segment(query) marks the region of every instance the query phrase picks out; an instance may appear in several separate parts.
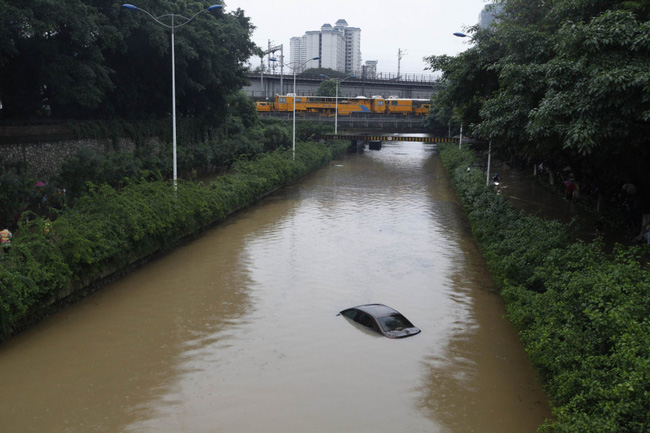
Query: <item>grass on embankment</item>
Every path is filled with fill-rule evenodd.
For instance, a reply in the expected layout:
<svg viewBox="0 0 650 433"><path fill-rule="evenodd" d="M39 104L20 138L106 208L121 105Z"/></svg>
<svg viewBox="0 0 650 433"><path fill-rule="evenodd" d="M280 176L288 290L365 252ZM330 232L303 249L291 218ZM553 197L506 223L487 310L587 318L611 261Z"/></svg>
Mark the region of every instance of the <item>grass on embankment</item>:
<svg viewBox="0 0 650 433"><path fill-rule="evenodd" d="M150 182L134 180L118 192L109 186L98 186L55 220L47 231L44 220L37 218L22 223L13 239L10 253L1 255L0 268L0 341L8 337L18 329L47 313L51 306L70 296L82 296L88 286L153 254L167 250L183 239L194 235L204 228L224 220L230 213L257 200L264 195L278 188L293 182L306 173L321 167L334 157L345 152L350 143L339 142L329 147L320 143L299 143L294 162L291 150L276 151L262 156L252 161L240 161L235 165L234 174L225 176L206 186L179 180L176 192L171 182Z"/></svg>
<svg viewBox="0 0 650 433"><path fill-rule="evenodd" d="M496 194L493 188L486 187L484 174L477 170L466 171L476 158L472 151L448 145L441 147L441 156L460 199L468 214L477 241L507 305L508 317L518 330L530 360L540 373L552 405L554 417L539 428L540 432L587 433L631 433L650 432L650 273L647 265L638 261L645 247L617 247L612 254L604 254L601 242L586 243L575 241L568 226L522 213L514 209L505 197Z"/></svg>

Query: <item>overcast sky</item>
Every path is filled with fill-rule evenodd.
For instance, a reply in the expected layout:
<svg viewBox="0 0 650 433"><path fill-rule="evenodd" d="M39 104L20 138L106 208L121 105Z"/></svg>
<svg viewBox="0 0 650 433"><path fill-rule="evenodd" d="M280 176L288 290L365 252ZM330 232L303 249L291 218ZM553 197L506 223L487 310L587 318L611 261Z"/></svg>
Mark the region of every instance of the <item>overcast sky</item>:
<svg viewBox="0 0 650 433"><path fill-rule="evenodd" d="M401 73L429 74L422 59L425 55L455 55L468 48L467 40L453 36L454 32L461 31L468 26L477 24L480 11L490 2L486 0L405 0L399 1L377 0L226 0L226 10L243 9L256 28L253 35L253 42L266 50L269 39L273 45L283 44L286 63L290 61L290 37L301 36L307 31L319 30L324 23L334 24L339 19L345 19L349 26L361 28L361 48L363 63L367 60L379 60L377 71L397 74L398 49L405 51L401 63ZM252 67L259 66L259 58L252 61Z"/></svg>

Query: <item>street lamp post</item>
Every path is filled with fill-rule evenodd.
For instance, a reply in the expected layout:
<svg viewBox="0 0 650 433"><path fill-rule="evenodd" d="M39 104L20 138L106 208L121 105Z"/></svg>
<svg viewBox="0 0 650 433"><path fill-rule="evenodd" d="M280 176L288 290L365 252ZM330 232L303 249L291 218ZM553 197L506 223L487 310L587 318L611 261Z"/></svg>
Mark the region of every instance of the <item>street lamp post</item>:
<svg viewBox="0 0 650 433"><path fill-rule="evenodd" d="M145 10L131 4L123 4L122 7L127 9L140 11L146 14L157 23L171 30L171 60L172 82L172 107L173 129L173 176L174 188L176 191L177 185L177 144L176 121L176 102L175 79L175 50L174 37L175 29L183 26L187 24L200 14L217 9L221 9L223 5L213 5L198 12L189 18L178 14L165 14L157 17ZM171 20L171 25L161 20L168 18ZM180 25L176 21L176 19L181 19Z"/></svg>
<svg viewBox="0 0 650 433"><path fill-rule="evenodd" d="M488 153L487 166L486 182L486 186L489 186L490 179L491 161L491 154L492 140L490 140L489 143Z"/></svg>
<svg viewBox="0 0 650 433"><path fill-rule="evenodd" d="M320 74L320 76L328 79L331 80L335 81L336 85L335 96L335 135L339 134L338 133L338 91L340 83L346 80L351 78L355 78L355 76L354 75L341 79L334 79L324 74Z"/></svg>
<svg viewBox="0 0 650 433"><path fill-rule="evenodd" d="M490 139L489 143L488 152L486 182L486 186L489 186L490 179L491 161L491 152L492 142ZM462 38L469 37L468 35L462 32L456 32L452 34L454 35L454 36ZM462 122L461 125L459 143L459 148L461 147L462 141Z"/></svg>
<svg viewBox="0 0 650 433"><path fill-rule="evenodd" d="M462 146L463 130L463 125L461 122L459 141L459 150ZM457 37L464 38L468 37L468 35L462 32L454 32L453 35Z"/></svg>
<svg viewBox="0 0 650 433"><path fill-rule="evenodd" d="M281 62L280 62L282 66L286 66L292 69L293 75L293 128L292 151L292 159L295 160L296 134L296 74L296 70L301 68L306 65L310 61L315 60L319 60L321 56L317 56L307 60L298 66L294 65L295 66L290 66ZM270 58L271 61L278 61L274 58Z"/></svg>

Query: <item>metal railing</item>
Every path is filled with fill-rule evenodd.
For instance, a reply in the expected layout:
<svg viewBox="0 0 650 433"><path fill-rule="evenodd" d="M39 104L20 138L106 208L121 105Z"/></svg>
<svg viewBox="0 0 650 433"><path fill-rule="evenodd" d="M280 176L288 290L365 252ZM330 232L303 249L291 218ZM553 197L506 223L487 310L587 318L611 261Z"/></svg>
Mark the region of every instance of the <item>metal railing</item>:
<svg viewBox="0 0 650 433"><path fill-rule="evenodd" d="M395 73L385 73L381 72L370 76L356 76L348 81L355 82L360 82L365 81L366 83L379 82L398 82L421 83L433 83L437 81L439 77L435 75L427 74L403 73L398 75ZM322 81L323 79L318 74L300 73L296 76L301 79L312 79ZM264 77L278 77L282 74L278 71L269 70L264 72ZM260 71L252 71L247 74L254 76L260 76ZM289 74L284 74L284 76L294 76Z"/></svg>

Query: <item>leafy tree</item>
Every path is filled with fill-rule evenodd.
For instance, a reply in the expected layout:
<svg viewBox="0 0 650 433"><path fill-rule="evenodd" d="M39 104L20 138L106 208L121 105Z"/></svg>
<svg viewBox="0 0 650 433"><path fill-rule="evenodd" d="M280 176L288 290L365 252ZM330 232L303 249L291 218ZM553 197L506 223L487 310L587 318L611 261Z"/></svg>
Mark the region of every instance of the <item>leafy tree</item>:
<svg viewBox="0 0 650 433"><path fill-rule="evenodd" d="M320 75L325 75L331 78L345 78L349 76L347 73L338 71L328 68L309 68L298 75L307 76L315 76L320 77Z"/></svg>
<svg viewBox="0 0 650 433"><path fill-rule="evenodd" d="M565 23L558 33L556 52L563 54L547 64L544 69L549 88L536 109L531 112L528 130L534 137L546 135L551 127L561 138L565 147L573 149L581 154L590 154L599 148L609 149L623 145L639 147L647 142L650 131L650 28L650 22L640 23L632 13L624 11L608 11L594 18L587 23Z"/></svg>
<svg viewBox="0 0 650 433"><path fill-rule="evenodd" d="M275 150L281 148L287 148L291 145L292 141L292 137L290 132L286 126L278 124L273 124L268 126L264 130L264 151L266 152Z"/></svg>
<svg viewBox="0 0 650 433"><path fill-rule="evenodd" d="M337 84L335 80L326 80L321 83L317 89L315 95L320 96L332 97L337 96ZM338 96L341 96L341 92L339 87L338 92Z"/></svg>
<svg viewBox="0 0 650 433"><path fill-rule="evenodd" d="M647 146L650 126L650 5L646 1L559 0L549 1L501 0L502 10L496 25L488 29L470 29L474 45L456 57L432 56L428 58L431 69L442 71L445 88L436 95L428 122L432 126L442 126L445 120L472 125L479 136L492 140L494 149L503 154L528 157L532 161L545 161L553 168L570 165L580 179L590 183L595 191L614 194L624 182L634 182L650 200L650 180L645 174L650 158L650 151Z"/></svg>
<svg viewBox="0 0 650 433"><path fill-rule="evenodd" d="M245 92L239 92L230 94L227 99L228 115L230 119L236 118L240 119L244 128L250 128L259 124L259 117L255 103L252 99L247 96Z"/></svg>
<svg viewBox="0 0 650 433"><path fill-rule="evenodd" d="M231 13L217 12L201 13L191 23L176 30L175 35L177 114L223 120L227 110L228 95L238 92L247 81L244 76L246 60L259 50L250 39L254 27L240 8ZM121 30L125 36L125 44L121 51L112 53L109 63L116 69L116 87L109 97L107 109L130 118L169 116L171 109L171 51L169 30L156 23L143 12L119 9L113 12L112 19L121 23ZM193 0L167 1L143 1L141 7L154 14L173 13L189 17L206 8L203 3ZM148 59L147 63L142 62L143 58Z"/></svg>
<svg viewBox="0 0 650 433"><path fill-rule="evenodd" d="M36 180L24 174L19 165L14 167L7 167L0 175L0 203L3 203L0 207L0 222L1 230L5 228L14 228L20 213L26 208L30 196L34 191L34 185Z"/></svg>
<svg viewBox="0 0 650 433"><path fill-rule="evenodd" d="M440 121L454 124L459 126L461 123L467 126L479 124L481 119L479 113L483 103L498 87L497 75L494 69L494 65L502 53L502 48L492 40L493 36L490 31L472 27L470 32L474 45L469 49L455 57L445 56L431 56L424 58L429 64L428 69L434 71L442 71L443 75L440 81L441 89L433 98L434 114L433 120L437 116Z"/></svg>
<svg viewBox="0 0 650 433"><path fill-rule="evenodd" d="M73 200L88 192L90 183L99 185L107 184L117 188L122 185L126 178L138 178L141 171L140 161L128 153L110 153L104 156L100 155L88 148L82 147L76 152L75 156L65 161L59 174L57 182L61 187L66 189L68 198Z"/></svg>
<svg viewBox="0 0 650 433"><path fill-rule="evenodd" d="M9 4L8 0L0 0L0 68L3 68L18 52L15 39L17 34L24 27L26 27L30 17L29 11L16 7L15 5Z"/></svg>
<svg viewBox="0 0 650 433"><path fill-rule="evenodd" d="M83 117L90 110L97 108L105 96L113 87L110 76L112 71L104 62L103 51L115 43L115 32L110 30L106 17L98 13L96 9L80 0L53 1L49 0L17 0L9 7L3 0L2 31L0 86L5 117L19 117L24 118L52 114L63 117L72 116Z"/></svg>
<svg viewBox="0 0 650 433"><path fill-rule="evenodd" d="M168 117L171 110L171 51L169 30L155 22L144 13L123 8L119 4L96 0L18 0L14 1L0 0L0 95L3 105L3 116L10 118L50 117L66 118L119 117L135 119ZM241 9L229 13L219 12L202 13L188 25L179 28L175 31L177 111L180 116L195 116L224 121L229 94L238 92L246 82L244 75L246 60L259 49L249 40L254 27ZM190 17L205 8L205 4L196 0L142 0L136 5L156 15L176 14Z"/></svg>
<svg viewBox="0 0 650 433"><path fill-rule="evenodd" d="M460 125L458 122L453 119L453 107L449 104L446 103L442 97L436 97L437 93L432 99L431 109L424 121L424 125L426 129L433 132L434 131L441 135L451 135L452 125L455 132ZM442 88L443 89L447 86L443 83Z"/></svg>

